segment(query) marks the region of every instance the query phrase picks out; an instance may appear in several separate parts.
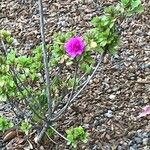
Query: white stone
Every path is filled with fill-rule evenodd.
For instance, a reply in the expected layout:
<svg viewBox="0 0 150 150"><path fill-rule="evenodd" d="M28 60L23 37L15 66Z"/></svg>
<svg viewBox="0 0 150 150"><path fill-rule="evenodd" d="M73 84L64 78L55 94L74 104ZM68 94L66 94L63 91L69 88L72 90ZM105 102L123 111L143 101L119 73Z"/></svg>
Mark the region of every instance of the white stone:
<svg viewBox="0 0 150 150"><path fill-rule="evenodd" d="M114 98L115 100L116 95L112 94L108 97L113 100Z"/></svg>

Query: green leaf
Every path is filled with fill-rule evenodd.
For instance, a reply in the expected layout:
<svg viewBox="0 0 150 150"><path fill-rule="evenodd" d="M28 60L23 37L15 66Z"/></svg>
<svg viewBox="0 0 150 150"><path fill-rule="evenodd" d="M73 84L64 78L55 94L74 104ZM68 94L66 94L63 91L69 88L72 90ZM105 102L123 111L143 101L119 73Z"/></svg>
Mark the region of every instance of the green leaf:
<svg viewBox="0 0 150 150"><path fill-rule="evenodd" d="M101 54L103 52L103 48L99 46L100 47L97 47L95 51Z"/></svg>
<svg viewBox="0 0 150 150"><path fill-rule="evenodd" d="M81 63L83 64L80 64L80 67L82 71L88 74L91 73L91 72L93 65L89 63L90 64L85 63Z"/></svg>
<svg viewBox="0 0 150 150"><path fill-rule="evenodd" d="M32 73L31 76L32 81L34 81L38 79L38 78L36 73Z"/></svg>
<svg viewBox="0 0 150 150"><path fill-rule="evenodd" d="M28 62L28 60L27 56L22 56L18 57L18 62L21 66L25 66Z"/></svg>
<svg viewBox="0 0 150 150"><path fill-rule="evenodd" d="M5 81L2 79L0 79L0 85L1 89L5 84Z"/></svg>
<svg viewBox="0 0 150 150"><path fill-rule="evenodd" d="M7 101L7 96L4 94L0 94L0 102L4 102Z"/></svg>
<svg viewBox="0 0 150 150"><path fill-rule="evenodd" d="M67 135L68 142L67 143L67 144L73 146L71 147L77 148L77 145L79 141L81 141L85 143L89 142L88 141L88 133L85 132L82 126L78 126L80 127L70 128L70 129L66 131Z"/></svg>
<svg viewBox="0 0 150 150"><path fill-rule="evenodd" d="M101 42L100 43L101 48L102 47L106 46L107 42L108 41L103 41Z"/></svg>
<svg viewBox="0 0 150 150"><path fill-rule="evenodd" d="M110 20L109 21L110 18L108 16L104 15L102 16L101 17L101 26L105 27L106 26L109 24Z"/></svg>
<svg viewBox="0 0 150 150"><path fill-rule="evenodd" d="M141 0L131 0L131 4L132 8L133 9L137 7L141 4Z"/></svg>
<svg viewBox="0 0 150 150"><path fill-rule="evenodd" d="M50 127L47 131L47 133L50 137L54 137L55 133L55 131L51 128Z"/></svg>
<svg viewBox="0 0 150 150"><path fill-rule="evenodd" d="M12 44L14 40L13 37L8 36L7 35L6 40L8 43L9 44L11 45Z"/></svg>
<svg viewBox="0 0 150 150"><path fill-rule="evenodd" d="M11 33L9 31L5 30L0 30L0 37L1 37L5 39L9 36L11 36Z"/></svg>
<svg viewBox="0 0 150 150"><path fill-rule="evenodd" d="M12 122L8 121L5 117L1 116L0 117L0 132L4 132L8 129L13 127L14 125Z"/></svg>
<svg viewBox="0 0 150 150"><path fill-rule="evenodd" d="M20 128L27 136L29 134L29 130L30 130L32 126L26 118L24 121L22 121Z"/></svg>
<svg viewBox="0 0 150 150"><path fill-rule="evenodd" d="M7 56L7 60L8 64L11 64L15 62L16 55L16 51L12 49L8 54Z"/></svg>
<svg viewBox="0 0 150 150"><path fill-rule="evenodd" d="M144 12L144 6L140 5L139 6L133 9L133 10L135 13L139 13L140 14Z"/></svg>
<svg viewBox="0 0 150 150"><path fill-rule="evenodd" d="M13 80L9 80L9 83L10 87L14 87L15 84Z"/></svg>
<svg viewBox="0 0 150 150"><path fill-rule="evenodd" d="M25 73L27 76L30 72L30 69L28 68L24 68Z"/></svg>
<svg viewBox="0 0 150 150"><path fill-rule="evenodd" d="M121 0L121 3L125 6L129 5L130 0Z"/></svg>
<svg viewBox="0 0 150 150"><path fill-rule="evenodd" d="M5 64L5 60L4 57L0 55L0 64L1 66L4 62Z"/></svg>

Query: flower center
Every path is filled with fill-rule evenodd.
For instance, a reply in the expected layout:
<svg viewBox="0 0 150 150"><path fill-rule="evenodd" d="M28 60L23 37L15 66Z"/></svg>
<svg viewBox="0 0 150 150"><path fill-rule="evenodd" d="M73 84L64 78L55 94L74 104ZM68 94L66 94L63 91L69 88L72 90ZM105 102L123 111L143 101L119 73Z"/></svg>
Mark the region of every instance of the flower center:
<svg viewBox="0 0 150 150"><path fill-rule="evenodd" d="M73 48L75 52L78 52L80 49L80 44L77 43L73 45Z"/></svg>

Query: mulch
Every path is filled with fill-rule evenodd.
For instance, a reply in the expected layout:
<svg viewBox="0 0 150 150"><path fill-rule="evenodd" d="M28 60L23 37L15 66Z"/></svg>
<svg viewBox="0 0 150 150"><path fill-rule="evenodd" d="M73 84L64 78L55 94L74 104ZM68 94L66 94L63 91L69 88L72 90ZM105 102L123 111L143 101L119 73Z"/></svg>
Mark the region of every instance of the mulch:
<svg viewBox="0 0 150 150"><path fill-rule="evenodd" d="M108 55L105 57L104 64L99 69L87 88L83 91L81 96L73 103L64 116L59 119L56 126L59 132L65 135L65 132L69 127L74 126L82 125L90 135L89 142L86 144L79 144L79 150L150 150L150 117L139 118L137 117L142 107L150 103L150 42L149 43L150 35L150 0L142 0L145 7L145 12L141 15L137 15L122 22L121 27L121 35L122 43L117 55L113 57ZM91 26L90 21L93 16L100 15L104 7L116 2L115 1L83 0L43 0L44 10L46 43L50 43L53 34L59 31L64 32L75 30L78 33L86 32ZM39 15L38 12L38 2L35 0L7 0L0 3L0 29L9 29L17 41L16 47L22 52L32 51L33 48L40 43ZM62 138L57 137L53 139L56 143L50 141L45 143L42 147L38 147L37 149L57 150L67 150L71 149ZM8 104L0 104L0 114L4 115L9 118L13 118ZM5 144L3 148L4 150L7 145ZM143 134L147 135L145 138ZM17 149L12 147L11 147L11 149ZM29 142L27 147L30 145Z"/></svg>

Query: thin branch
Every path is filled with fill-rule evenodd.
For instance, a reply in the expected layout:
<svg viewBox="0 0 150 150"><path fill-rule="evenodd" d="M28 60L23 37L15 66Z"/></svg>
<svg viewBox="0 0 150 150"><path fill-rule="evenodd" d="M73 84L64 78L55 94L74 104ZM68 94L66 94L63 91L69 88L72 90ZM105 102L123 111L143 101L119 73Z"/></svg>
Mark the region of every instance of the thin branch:
<svg viewBox="0 0 150 150"><path fill-rule="evenodd" d="M69 105L72 98L73 94L75 90L76 85L76 81L78 68L78 61L77 63L75 59L76 65L75 71L74 80L73 87L67 102L65 106L63 107L64 111L68 108Z"/></svg>
<svg viewBox="0 0 150 150"><path fill-rule="evenodd" d="M67 97L69 97L67 101L67 102L66 109L68 105L69 105L70 101L72 98L73 94L75 90L76 85L76 81L78 69L78 61L75 60L76 65L75 68L74 81L72 90L67 94L63 96L62 95L61 102ZM59 105L59 102L56 106L55 104L55 108L54 106L53 112L56 110ZM68 78L68 80L69 80L69 79ZM66 83L67 83L67 82L66 81ZM77 88L78 90L78 87Z"/></svg>
<svg viewBox="0 0 150 150"><path fill-rule="evenodd" d="M4 56L7 56L7 49L2 39L1 40L2 45L4 52L3 50Z"/></svg>
<svg viewBox="0 0 150 150"><path fill-rule="evenodd" d="M54 144L58 144L51 138L50 137L47 133L46 133L45 133L49 140L53 142Z"/></svg>
<svg viewBox="0 0 150 150"><path fill-rule="evenodd" d="M18 84L17 80L18 78L19 82L21 82L22 85L26 88L18 76L15 72L14 70L12 71L14 75L13 78L14 76L14 81L18 89L22 96L24 96L24 95L21 89L20 90L20 86ZM46 118L41 117L36 111L29 103L29 100L26 100L30 98L24 98L26 105L30 106L29 107L36 116L40 119L47 121L47 120L44 119ZM33 97L34 96L30 95L32 98L33 100ZM12 70L12 67L11 68Z"/></svg>
<svg viewBox="0 0 150 150"><path fill-rule="evenodd" d="M74 81L72 90L68 101L68 106L70 102L70 101L72 98L73 94L75 90L76 84L77 75L78 69L78 61L75 59L76 66L75 69Z"/></svg>
<svg viewBox="0 0 150 150"><path fill-rule="evenodd" d="M7 98L11 107L13 112L16 116L19 121L20 116L23 120L24 118L23 113L17 106L18 111L19 109L19 115L15 110L16 105L11 101L9 95L7 94L6 93L7 97Z"/></svg>
<svg viewBox="0 0 150 150"><path fill-rule="evenodd" d="M67 94L62 96L61 98L61 102L63 102L66 98L67 97L71 94L72 91L71 91ZM84 81L79 85L77 86L76 90L77 90L83 86L86 82L86 80ZM53 107L53 112L56 111L60 103L58 101L57 105L55 105L54 109ZM88 74L84 73L86 74L83 74L79 80L79 82L83 81L81 80Z"/></svg>
<svg viewBox="0 0 150 150"><path fill-rule="evenodd" d="M101 56L99 61L93 72L86 81L85 83L73 97L70 101L69 103L72 103L78 96L88 84L91 79L92 79L99 67L103 61L104 57L106 53L106 51L104 51L104 52ZM57 119L65 112L66 108L68 108L69 104L68 106L68 101L65 106L51 119L51 121L55 121Z"/></svg>
<svg viewBox="0 0 150 150"><path fill-rule="evenodd" d="M50 79L49 70L48 63L48 59L46 51L45 41L44 26L43 10L42 0L39 0L39 6L40 22L40 29L41 33L42 45L43 58L44 62L45 72L46 80L47 94L48 110L48 120L50 120L52 115L52 103L50 89ZM47 126L52 122L48 122L46 121L44 126L38 137L37 141L39 142L37 143L41 143L41 140L42 142L44 136L47 129Z"/></svg>
<svg viewBox="0 0 150 150"><path fill-rule="evenodd" d="M87 74L88 73L84 73L79 80L79 83L84 79Z"/></svg>
<svg viewBox="0 0 150 150"><path fill-rule="evenodd" d="M48 127L47 128L48 123L45 123L44 127L42 129L37 137L37 141L36 142L40 144L41 144L44 136Z"/></svg>
<svg viewBox="0 0 150 150"><path fill-rule="evenodd" d="M10 66L10 69L13 74L13 78L16 85L20 93L24 96L24 95L21 88L20 87L17 81L18 80L20 82L24 89L26 89L28 92L29 93L28 89L26 87L23 83L18 76L18 75L12 66ZM27 103L29 107L38 118L45 121L46 123L47 121L47 120L39 115L36 111L37 110L33 110L35 109L27 102L29 102L26 98L24 99L27 106ZM4 52L4 56L7 57L7 49L2 39L1 41L3 48ZM33 97L30 93L30 95L32 98L33 100ZM23 112L22 114L24 114Z"/></svg>
<svg viewBox="0 0 150 150"><path fill-rule="evenodd" d="M46 81L47 93L48 109L48 119L50 119L52 115L52 103L50 89L50 77L49 73L48 60L46 50L45 42L44 27L44 22L43 13L43 9L42 0L39 0L39 6L40 22L40 28L41 32L42 46L43 56L45 69Z"/></svg>
<svg viewBox="0 0 150 150"><path fill-rule="evenodd" d="M58 135L67 141L69 140L61 134L54 128L51 126L50 127L51 129L55 131Z"/></svg>
<svg viewBox="0 0 150 150"><path fill-rule="evenodd" d="M46 123L41 132L40 133L40 134L37 139L37 143L41 143L41 142L43 138L44 133L45 134L48 127L48 126L56 133L65 140L67 141L69 140L65 137L54 128L50 125L47 124L49 123Z"/></svg>

